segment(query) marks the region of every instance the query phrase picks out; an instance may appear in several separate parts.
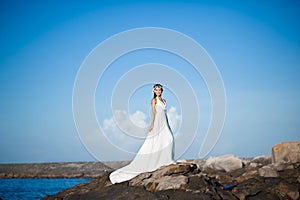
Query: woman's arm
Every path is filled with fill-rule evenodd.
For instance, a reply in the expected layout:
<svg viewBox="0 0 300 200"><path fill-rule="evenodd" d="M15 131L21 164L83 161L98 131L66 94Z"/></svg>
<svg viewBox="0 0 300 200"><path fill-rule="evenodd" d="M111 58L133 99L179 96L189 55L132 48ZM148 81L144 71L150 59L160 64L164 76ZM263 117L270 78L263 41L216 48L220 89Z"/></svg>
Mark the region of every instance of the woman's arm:
<svg viewBox="0 0 300 200"><path fill-rule="evenodd" d="M152 99L151 105L152 107L152 115L151 124L149 130L149 131L153 131L152 130L154 126L155 113L155 109L156 99Z"/></svg>

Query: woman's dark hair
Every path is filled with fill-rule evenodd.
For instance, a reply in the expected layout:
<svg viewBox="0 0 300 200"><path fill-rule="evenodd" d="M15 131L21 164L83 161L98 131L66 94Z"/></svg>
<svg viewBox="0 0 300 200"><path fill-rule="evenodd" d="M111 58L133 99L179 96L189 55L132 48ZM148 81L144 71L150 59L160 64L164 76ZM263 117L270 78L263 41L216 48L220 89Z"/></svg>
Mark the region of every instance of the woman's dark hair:
<svg viewBox="0 0 300 200"><path fill-rule="evenodd" d="M155 84L153 87L153 91L154 95L153 98L154 100L157 96L154 91L155 88L160 88L163 93L163 86L160 84Z"/></svg>

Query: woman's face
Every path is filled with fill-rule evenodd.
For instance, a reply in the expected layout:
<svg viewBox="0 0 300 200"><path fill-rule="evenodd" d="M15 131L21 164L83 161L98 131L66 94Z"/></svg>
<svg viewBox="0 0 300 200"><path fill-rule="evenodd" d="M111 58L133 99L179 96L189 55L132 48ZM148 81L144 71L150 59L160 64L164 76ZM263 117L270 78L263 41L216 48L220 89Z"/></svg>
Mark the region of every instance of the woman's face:
<svg viewBox="0 0 300 200"><path fill-rule="evenodd" d="M161 96L162 92L161 88L155 87L154 89L154 93L157 95L155 96L159 96L157 97Z"/></svg>

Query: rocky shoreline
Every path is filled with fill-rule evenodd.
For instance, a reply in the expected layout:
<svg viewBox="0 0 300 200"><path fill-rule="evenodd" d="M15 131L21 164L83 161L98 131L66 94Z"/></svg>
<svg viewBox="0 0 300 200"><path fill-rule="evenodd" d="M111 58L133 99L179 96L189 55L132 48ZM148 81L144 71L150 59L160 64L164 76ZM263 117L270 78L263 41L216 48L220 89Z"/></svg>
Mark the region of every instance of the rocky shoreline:
<svg viewBox="0 0 300 200"><path fill-rule="evenodd" d="M153 172L143 173L129 181L112 185L108 178L110 172L117 168L126 165L129 161L108 163L104 164L99 162L65 163L15 164L5 164L0 165L0 177L5 178L15 178L19 177L30 178L47 178L64 177L69 178L88 177L92 180L87 183L82 183L53 195L44 197L45 200L64 199L144 199L243 199L260 199L264 200L269 199L300 199L300 141L294 141L275 145L272 149L272 155L268 156L261 156L253 158L240 158L234 155L225 155L218 157L211 157L207 159L183 160L168 166L164 166Z"/></svg>
<svg viewBox="0 0 300 200"><path fill-rule="evenodd" d="M76 199L157 199L238 199L244 200L257 199L265 200L268 199L289 199L296 200L300 198L299 194L300 190L300 140L294 142L282 143L278 144L273 147L271 156L262 156L254 158L240 158L233 155L226 155L219 157L212 157L205 160L182 161L176 164L164 166L153 172L143 173L129 181L122 183L112 185L108 178L110 172L106 172L100 177L95 178L88 183L83 183L58 193L54 195L45 197L44 200L65 199L71 200Z"/></svg>

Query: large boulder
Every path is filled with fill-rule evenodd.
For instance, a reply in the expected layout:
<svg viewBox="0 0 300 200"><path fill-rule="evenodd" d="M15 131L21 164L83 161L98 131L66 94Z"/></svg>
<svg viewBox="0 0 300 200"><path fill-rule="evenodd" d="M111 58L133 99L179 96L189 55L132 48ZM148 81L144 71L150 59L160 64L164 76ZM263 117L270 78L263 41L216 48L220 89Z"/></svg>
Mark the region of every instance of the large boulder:
<svg viewBox="0 0 300 200"><path fill-rule="evenodd" d="M187 187L188 179L185 175L186 174L190 172L193 172L196 168L196 164L193 164L188 163L184 164L173 164L166 166L164 166L160 168L153 172L149 172L143 173L134 178L129 181L129 185L132 186L143 186L149 191L158 191L172 189L183 189Z"/></svg>
<svg viewBox="0 0 300 200"><path fill-rule="evenodd" d="M226 155L218 157L212 157L208 158L206 162L203 167L205 169L210 169L222 171L229 172L234 170L239 169L243 167L243 164L242 159L241 159L234 155L230 154L227 154L229 155Z"/></svg>
<svg viewBox="0 0 300 200"><path fill-rule="evenodd" d="M286 142L282 142L273 146L272 151L272 162L275 163L286 162L291 163L295 163L300 162L300 140L296 141Z"/></svg>

